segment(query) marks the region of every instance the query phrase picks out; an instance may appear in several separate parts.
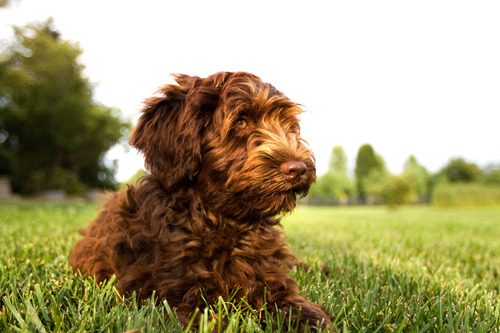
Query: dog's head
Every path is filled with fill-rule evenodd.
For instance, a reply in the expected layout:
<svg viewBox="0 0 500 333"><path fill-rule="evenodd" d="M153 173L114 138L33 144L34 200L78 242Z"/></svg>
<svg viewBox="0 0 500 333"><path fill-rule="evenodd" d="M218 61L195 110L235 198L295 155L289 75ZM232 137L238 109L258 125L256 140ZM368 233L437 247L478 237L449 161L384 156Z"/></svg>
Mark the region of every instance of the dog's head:
<svg viewBox="0 0 500 333"><path fill-rule="evenodd" d="M271 216L283 211L290 211L295 207L296 195L305 195L315 178L315 167L313 154L307 147L300 135L300 129L297 116L302 112L301 108L273 87L252 74L241 72L234 73L222 72L205 78L175 75L176 83L160 87L159 95L146 100L142 114L131 138L131 144L144 153L146 165L152 175L159 179L167 189L172 190L181 187L191 187L200 191L207 201L219 208L225 214L239 217L251 214L255 216Z"/></svg>

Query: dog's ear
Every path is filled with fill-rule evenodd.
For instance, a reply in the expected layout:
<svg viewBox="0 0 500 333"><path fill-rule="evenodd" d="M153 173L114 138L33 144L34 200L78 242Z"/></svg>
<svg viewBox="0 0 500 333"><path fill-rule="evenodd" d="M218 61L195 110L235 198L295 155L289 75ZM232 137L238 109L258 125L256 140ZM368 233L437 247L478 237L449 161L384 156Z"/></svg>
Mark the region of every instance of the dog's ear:
<svg viewBox="0 0 500 333"><path fill-rule="evenodd" d="M150 173L159 179L166 188L171 188L195 177L199 170L202 159L202 153L201 142L205 128L209 125L214 111L219 101L220 87L225 80L221 78L210 77L205 79L184 75L174 75L177 84L169 84L160 88L159 94L146 100L142 113L130 139L130 143L144 154L146 167Z"/></svg>

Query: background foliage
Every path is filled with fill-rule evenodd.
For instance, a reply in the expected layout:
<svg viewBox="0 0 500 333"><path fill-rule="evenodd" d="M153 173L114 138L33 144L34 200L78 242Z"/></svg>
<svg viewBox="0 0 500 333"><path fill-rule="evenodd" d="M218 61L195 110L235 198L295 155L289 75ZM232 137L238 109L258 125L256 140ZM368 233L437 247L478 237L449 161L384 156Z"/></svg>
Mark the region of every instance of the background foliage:
<svg viewBox="0 0 500 333"><path fill-rule="evenodd" d="M77 45L61 39L59 32L53 29L51 19L41 23L15 28L14 40L2 51L0 59L0 173L6 173L11 175L13 187L16 192L29 193L51 189L62 189L70 193L79 193L90 187L113 188L115 184L114 174L117 166L104 159L104 154L126 134L129 124L120 118L117 110L95 102L92 97L92 85L83 74L84 67L77 61L82 52Z"/></svg>
<svg viewBox="0 0 500 333"><path fill-rule="evenodd" d="M371 145L365 143L359 149L353 174L349 174L347 164L348 159L342 147L338 146L333 148L328 171L319 177L311 189L308 202L314 204L386 204L392 207L397 207L404 204L430 203L441 206L476 205L499 205L498 193L500 189L500 165L490 165L482 169L478 166L461 158L452 158L438 173L432 174L420 164L414 154L408 157L400 174L393 174L386 168L383 157L377 153Z"/></svg>

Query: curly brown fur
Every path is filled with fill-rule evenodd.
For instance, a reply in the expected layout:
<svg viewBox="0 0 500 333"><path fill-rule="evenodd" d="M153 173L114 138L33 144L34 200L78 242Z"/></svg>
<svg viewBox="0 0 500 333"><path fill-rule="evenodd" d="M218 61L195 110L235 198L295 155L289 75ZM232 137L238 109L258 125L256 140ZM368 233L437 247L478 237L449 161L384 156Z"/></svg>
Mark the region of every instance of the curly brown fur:
<svg viewBox="0 0 500 333"><path fill-rule="evenodd" d="M300 317L302 323L329 325L331 320L319 307L300 296L296 283L288 274L290 268L297 261L285 244L276 214L293 211L297 195L305 195L315 178L314 157L301 138L297 116L303 110L273 87L252 74L221 72L205 78L176 75L176 84L162 86L158 95L147 99L142 114L131 138L131 143L143 153L150 174L137 184L115 193L90 227L82 232L84 237L69 256L72 268L94 276L100 282L116 274L118 291L126 295L136 292L141 300L155 294L175 308L179 319L185 322L193 311L204 304L201 296L212 303L219 296L244 298L258 310L267 304L269 310L282 309Z"/></svg>

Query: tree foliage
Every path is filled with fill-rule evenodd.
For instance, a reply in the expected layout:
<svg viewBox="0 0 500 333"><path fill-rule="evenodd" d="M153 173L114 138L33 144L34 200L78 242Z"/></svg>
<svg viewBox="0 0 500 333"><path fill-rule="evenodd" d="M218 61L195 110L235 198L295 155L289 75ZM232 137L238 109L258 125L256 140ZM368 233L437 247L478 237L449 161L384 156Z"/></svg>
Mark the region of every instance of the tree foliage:
<svg viewBox="0 0 500 333"><path fill-rule="evenodd" d="M386 204L390 207L395 208L410 201L411 195L411 185L407 178L400 176L388 174L379 174L379 178L374 182L373 177L368 184L368 192L373 199L377 202ZM374 173L373 175L378 173Z"/></svg>
<svg viewBox="0 0 500 333"><path fill-rule="evenodd" d="M120 119L116 110L93 101L92 96L92 84L82 75L83 67L78 61L81 51L79 47L73 43L61 39L60 35L52 26L50 19L43 23L15 28L15 38L12 44L3 52L0 63L0 170L10 172L14 189L24 193L56 188L61 188L71 192L79 192L88 187L114 187L115 166L105 162L104 157L105 152L122 138L128 128L128 123Z"/></svg>
<svg viewBox="0 0 500 333"><path fill-rule="evenodd" d="M463 158L455 158L450 160L446 166L441 170L441 174L444 176L447 181L452 182L473 182L479 180L482 174L481 170L476 164L465 161Z"/></svg>
<svg viewBox="0 0 500 333"><path fill-rule="evenodd" d="M313 201L322 202L334 202L345 203L354 196L354 185L347 172L347 157L344 150L341 146L335 146L332 150L328 172L319 177L315 185L311 188L310 197Z"/></svg>
<svg viewBox="0 0 500 333"><path fill-rule="evenodd" d="M337 174L342 175L347 177L347 156L342 146L334 146L332 150L332 151L329 163L329 171L333 172Z"/></svg>
<svg viewBox="0 0 500 333"><path fill-rule="evenodd" d="M419 164L415 156L411 154L406 161L404 165L402 176L410 185L410 201L419 202L424 202L428 201L430 194L430 175L426 168Z"/></svg>
<svg viewBox="0 0 500 333"><path fill-rule="evenodd" d="M334 204L351 202L354 197L358 194L359 203L378 204L385 204L393 208L408 203L432 203L460 205L494 204L498 203L498 185L500 185L500 165L491 165L481 170L476 164L468 162L461 158L452 159L439 173L431 175L427 169L418 163L416 156L410 155L404 165L402 173L398 175L391 174L385 165L384 159L376 153L371 145L365 144L359 148L356 160L355 172L357 193L353 181L348 174L346 153L340 146L333 147L330 159L328 172L320 176L310 192L310 203L323 204ZM471 189L468 195L467 189Z"/></svg>
<svg viewBox="0 0 500 333"><path fill-rule="evenodd" d="M356 181L356 186L359 197L361 201L365 202L367 198L367 187L369 182L371 178L375 178L379 177L378 175L374 176L374 174L381 174L385 173L385 164L381 156L376 154L373 148L370 144L364 144L359 148L358 153L356 159L355 171Z"/></svg>

